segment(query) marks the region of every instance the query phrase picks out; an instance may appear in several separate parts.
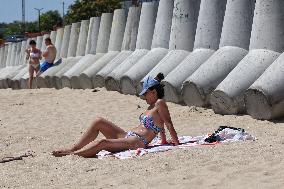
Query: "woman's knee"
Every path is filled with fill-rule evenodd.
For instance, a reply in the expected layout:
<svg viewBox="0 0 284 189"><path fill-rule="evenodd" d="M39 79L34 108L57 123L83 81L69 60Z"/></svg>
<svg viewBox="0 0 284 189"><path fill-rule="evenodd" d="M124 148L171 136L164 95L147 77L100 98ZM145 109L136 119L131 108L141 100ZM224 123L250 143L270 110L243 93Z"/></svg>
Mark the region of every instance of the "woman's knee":
<svg viewBox="0 0 284 189"><path fill-rule="evenodd" d="M94 122L97 123L102 123L106 122L106 119L105 119L101 117L97 117Z"/></svg>
<svg viewBox="0 0 284 189"><path fill-rule="evenodd" d="M106 120L105 119L101 117L97 117L94 121L92 125L92 128L98 129L98 127L104 123L105 123Z"/></svg>

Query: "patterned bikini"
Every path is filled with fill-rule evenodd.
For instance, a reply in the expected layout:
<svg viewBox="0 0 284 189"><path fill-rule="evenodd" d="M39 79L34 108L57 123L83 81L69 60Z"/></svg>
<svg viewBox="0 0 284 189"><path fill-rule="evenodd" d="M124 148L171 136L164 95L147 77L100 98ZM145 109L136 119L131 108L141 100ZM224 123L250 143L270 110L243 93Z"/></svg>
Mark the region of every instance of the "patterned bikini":
<svg viewBox="0 0 284 189"><path fill-rule="evenodd" d="M146 115L142 116L142 113L139 118L140 119L140 123L146 128L153 131L156 135L157 134L161 131L161 128L160 128L154 124L153 117L149 115ZM139 135L136 133L132 131L128 131L126 136L124 137L127 138L131 136L134 136L139 138L145 145L146 147L149 143L144 137Z"/></svg>

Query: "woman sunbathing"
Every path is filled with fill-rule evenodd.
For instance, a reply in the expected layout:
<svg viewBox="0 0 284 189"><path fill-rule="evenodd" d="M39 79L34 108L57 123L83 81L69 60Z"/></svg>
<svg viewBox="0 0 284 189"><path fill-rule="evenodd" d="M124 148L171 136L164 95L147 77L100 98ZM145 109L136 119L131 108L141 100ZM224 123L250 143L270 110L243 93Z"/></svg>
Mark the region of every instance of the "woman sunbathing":
<svg viewBox="0 0 284 189"><path fill-rule="evenodd" d="M162 99L164 96L164 86L160 82L165 77L161 73L155 78L148 77L143 84L143 89L140 95L143 96L149 106L144 115L140 115L140 125L127 132L114 124L102 118L97 118L91 126L78 142L71 148L67 150L54 151L52 154L57 157L74 154L75 155L81 156L86 158L95 157L98 152L105 150L112 152L117 152L130 149L133 150L140 148L146 148L149 143L155 138L158 133L160 133L162 143L166 143L166 136L164 130L164 124L169 131L174 145L178 145L179 143L176 131L173 126L166 102ZM100 131L107 139L95 140L98 135ZM83 149L87 145L87 147Z"/></svg>

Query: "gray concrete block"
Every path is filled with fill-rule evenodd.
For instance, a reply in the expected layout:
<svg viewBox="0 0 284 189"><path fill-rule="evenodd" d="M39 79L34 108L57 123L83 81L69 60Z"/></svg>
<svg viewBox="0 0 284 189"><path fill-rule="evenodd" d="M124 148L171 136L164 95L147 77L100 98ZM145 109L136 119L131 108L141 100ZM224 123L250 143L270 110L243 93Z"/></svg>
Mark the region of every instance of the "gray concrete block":
<svg viewBox="0 0 284 189"><path fill-rule="evenodd" d="M56 41L54 45L55 45L57 53L56 51L56 59L54 60L57 60L61 58L60 55L61 55L61 51L63 39L64 32L64 28L61 28L57 29Z"/></svg>
<svg viewBox="0 0 284 189"><path fill-rule="evenodd" d="M125 60L132 54L132 51L122 51L113 59L105 66L94 76L92 78L93 87L95 88L98 87L104 87L105 85L105 79L108 75L111 72Z"/></svg>
<svg viewBox="0 0 284 189"><path fill-rule="evenodd" d="M136 47L136 46L138 31L140 17L141 9L140 7L130 7L129 10L126 24L125 29L121 50L129 50L134 51Z"/></svg>
<svg viewBox="0 0 284 189"><path fill-rule="evenodd" d="M84 56L85 54L86 47L88 34L89 26L89 20L82 20L81 23L80 29L80 33L78 39L77 49L76 52L76 56Z"/></svg>
<svg viewBox="0 0 284 189"><path fill-rule="evenodd" d="M217 50L219 46L219 44L222 28L225 10L226 4L226 0L201 0L200 8L196 32L194 46L195 49L200 48L205 48Z"/></svg>
<svg viewBox="0 0 284 189"><path fill-rule="evenodd" d="M209 106L209 98L210 94L222 81L234 68L244 57L248 52L242 48L226 46L221 48L217 51L204 63L183 83L182 88L182 92L181 94L184 102L189 106Z"/></svg>
<svg viewBox="0 0 284 189"><path fill-rule="evenodd" d="M99 17L92 17L90 20L89 28L88 33L86 48L85 52L86 56L88 54L96 54L97 40L98 42L99 29L101 18Z"/></svg>
<svg viewBox="0 0 284 189"><path fill-rule="evenodd" d="M181 95L181 91L182 83L201 66L215 51L214 50L206 49L196 49L191 53L174 69L168 74L162 82L165 86L165 96L164 98L168 101L176 103L183 103L183 101Z"/></svg>
<svg viewBox="0 0 284 189"><path fill-rule="evenodd" d="M227 0L227 2L225 16L223 24L222 33L220 41L220 48L226 46L236 46L241 48L248 49L249 48L251 33L253 17L253 13L255 5L255 0Z"/></svg>
<svg viewBox="0 0 284 189"><path fill-rule="evenodd" d="M121 49L124 34L126 22L126 13L124 9L116 9L114 12L110 37L109 42L108 51L120 51Z"/></svg>
<svg viewBox="0 0 284 189"><path fill-rule="evenodd" d="M154 49L153 49L144 56L134 65L125 73L123 75L121 78L121 90L123 94L131 94L133 95L138 94L137 88L142 78L152 69L164 58L168 52L168 49L160 48L156 48Z"/></svg>
<svg viewBox="0 0 284 189"><path fill-rule="evenodd" d="M112 25L113 15L112 13L103 13L101 17L101 19L99 31L97 45L96 49L96 53L106 53L108 49L110 36L111 29Z"/></svg>
<svg viewBox="0 0 284 189"><path fill-rule="evenodd" d="M50 35L51 41L54 45L56 43L56 39L57 31L51 31Z"/></svg>
<svg viewBox="0 0 284 189"><path fill-rule="evenodd" d="M155 26L152 43L151 48L164 48L168 49L169 47L170 34L173 14L174 0L160 0L159 3L159 5L157 15Z"/></svg>
<svg viewBox="0 0 284 189"><path fill-rule="evenodd" d="M81 23L79 22L77 23L72 23L71 31L70 36L69 45L68 50L67 57L75 57L76 55L78 41L80 30Z"/></svg>
<svg viewBox="0 0 284 189"><path fill-rule="evenodd" d="M79 79L80 74L89 67L102 57L102 56L106 54L103 53L99 53L95 55L91 54L88 54L83 57L71 68L66 72L64 74L61 78L61 80L65 83L71 83L71 87L75 89L79 89L81 88L80 84Z"/></svg>
<svg viewBox="0 0 284 189"><path fill-rule="evenodd" d="M56 74L50 75L51 81L51 86L55 87L56 89L60 89L66 87L71 88L71 86L69 82L67 83L63 83L61 80L61 78L63 75L65 73L77 63L83 57L81 56L78 56L74 57L70 57L64 60L67 63L62 62L59 66L61 66L60 70L55 73Z"/></svg>
<svg viewBox="0 0 284 189"><path fill-rule="evenodd" d="M273 119L283 117L284 113L284 106L283 102L284 96L284 88L283 84L284 80L284 67L283 63L284 59L284 54L282 53L265 71L248 89L245 94L245 102L247 113L254 118L259 119Z"/></svg>
<svg viewBox="0 0 284 189"><path fill-rule="evenodd" d="M140 18L138 32L137 40L136 45L136 49L151 49L151 47L154 31L156 18L157 12L157 3L155 2L144 2L142 5L141 15Z"/></svg>
<svg viewBox="0 0 284 189"><path fill-rule="evenodd" d="M284 51L284 39L283 41L284 35L284 0L258 0L256 2L254 15L253 22L251 37L250 42L250 49L266 49L281 53Z"/></svg>
<svg viewBox="0 0 284 189"><path fill-rule="evenodd" d="M181 50L192 51L196 32L196 28L200 3L200 0L175 0L174 3L173 15L172 20L171 32L170 36L169 49L172 50L178 49Z"/></svg>
<svg viewBox="0 0 284 189"><path fill-rule="evenodd" d="M93 88L92 77L94 76L105 66L120 53L117 51L110 51L103 56L92 65L85 70L81 75L80 73L79 80L80 84L83 89L92 88Z"/></svg>
<svg viewBox="0 0 284 189"><path fill-rule="evenodd" d="M60 55L61 58L67 58L69 45L71 30L71 25L67 25L64 27L64 31L62 43Z"/></svg>
<svg viewBox="0 0 284 189"><path fill-rule="evenodd" d="M110 73L109 73L105 79L105 86L107 90L110 90L121 91L121 87L120 82L121 78L125 72L126 72L133 66L144 56L150 51L146 49L137 49L125 60Z"/></svg>
<svg viewBox="0 0 284 189"><path fill-rule="evenodd" d="M217 87L211 94L210 102L215 113L224 114L232 114L245 113L244 93L262 74L276 59L280 54L272 51L266 50L256 49L250 51L240 62L228 75Z"/></svg>

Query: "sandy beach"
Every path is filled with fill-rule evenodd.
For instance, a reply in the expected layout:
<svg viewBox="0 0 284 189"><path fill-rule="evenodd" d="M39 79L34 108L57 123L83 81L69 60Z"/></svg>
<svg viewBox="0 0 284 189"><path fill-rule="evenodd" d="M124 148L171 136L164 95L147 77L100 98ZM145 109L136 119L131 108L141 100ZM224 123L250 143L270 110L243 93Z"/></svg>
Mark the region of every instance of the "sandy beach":
<svg viewBox="0 0 284 189"><path fill-rule="evenodd" d="M70 156L59 158L51 156L51 151L71 146L82 134L85 130L97 116L104 117L126 130L139 124L138 117L145 109L147 105L143 100L135 96L125 95L115 92L110 92L100 88L98 92L92 92L92 90L50 89L28 90L0 90L0 157L21 155L29 151L33 151L35 156L16 161L0 164L0 188L187 188L258 188L284 188L284 119L272 122L252 119L249 115L232 115L224 116L215 114L211 109L197 108L168 103L174 124L179 136L188 135L193 136L211 133L221 125L226 125L243 128L251 134L258 138L258 140L222 144L213 146L197 147L185 149L178 149L125 160L111 159L86 159L75 156Z"/></svg>

